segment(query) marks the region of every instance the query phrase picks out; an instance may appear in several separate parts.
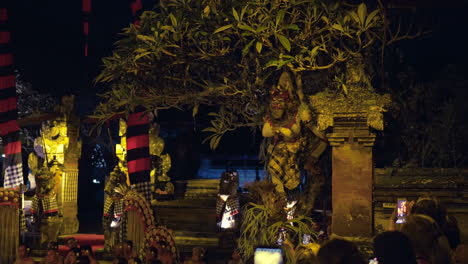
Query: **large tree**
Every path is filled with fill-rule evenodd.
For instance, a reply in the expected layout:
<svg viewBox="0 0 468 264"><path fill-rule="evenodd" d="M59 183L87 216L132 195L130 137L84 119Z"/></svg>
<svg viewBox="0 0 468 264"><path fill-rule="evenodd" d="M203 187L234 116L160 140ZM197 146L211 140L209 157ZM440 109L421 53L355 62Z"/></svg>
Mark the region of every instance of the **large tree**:
<svg viewBox="0 0 468 264"><path fill-rule="evenodd" d="M143 106L150 111L172 108L193 109L193 115L197 114L200 105L214 105L219 107L219 111L212 114L212 127L204 129L210 134L210 147L216 147L224 133L244 126L259 126L265 113L269 90L272 84L276 83L280 73L286 69L295 74L297 91L300 98L324 89L333 89L346 95L347 91L341 77L341 65L358 54L368 61L387 43L398 38L388 33L388 23L383 8L370 9L364 3L352 4L345 1L299 0L282 1L258 0L228 1L206 0L178 0L174 1L163 1L152 11L143 12L139 25L132 24L124 30L122 39L117 42L113 55L103 60L104 68L96 81L110 83L112 89L103 95L105 101L96 109L96 116L104 120L116 114L126 114L138 106Z"/></svg>

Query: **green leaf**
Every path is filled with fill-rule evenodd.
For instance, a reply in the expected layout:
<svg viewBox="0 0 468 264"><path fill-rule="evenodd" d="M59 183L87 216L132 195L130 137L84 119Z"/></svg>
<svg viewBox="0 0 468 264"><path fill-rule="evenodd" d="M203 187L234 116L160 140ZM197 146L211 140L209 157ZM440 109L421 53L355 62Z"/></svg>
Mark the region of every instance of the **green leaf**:
<svg viewBox="0 0 468 264"><path fill-rule="evenodd" d="M278 69L280 68L287 63L291 61L289 60L284 60L281 59L277 60L270 60L265 66L265 68L272 67L276 66Z"/></svg>
<svg viewBox="0 0 468 264"><path fill-rule="evenodd" d="M197 104L193 107L192 116L193 117L195 117L197 115L199 108L199 104Z"/></svg>
<svg viewBox="0 0 468 264"><path fill-rule="evenodd" d="M136 61L141 58L146 56L152 53L153 52L145 52L141 53L137 55L134 57L134 61Z"/></svg>
<svg viewBox="0 0 468 264"><path fill-rule="evenodd" d="M365 4L366 3L361 3L358 7L358 15L361 25L364 25L367 14L367 8Z"/></svg>
<svg viewBox="0 0 468 264"><path fill-rule="evenodd" d="M239 23L240 19L238 12L233 8L232 7L233 15L237 22L238 21Z"/></svg>
<svg viewBox="0 0 468 264"><path fill-rule="evenodd" d="M351 17L355 22L355 23L359 24L360 22L359 18L356 12L352 11L350 12L349 13L349 14Z"/></svg>
<svg viewBox="0 0 468 264"><path fill-rule="evenodd" d="M278 39L284 48L288 51L292 50L291 49L291 45L290 42L286 37L282 35L277 35Z"/></svg>
<svg viewBox="0 0 468 264"><path fill-rule="evenodd" d="M255 31L257 33L259 33L263 31L269 27L266 26L262 26L258 27Z"/></svg>
<svg viewBox="0 0 468 264"><path fill-rule="evenodd" d="M134 53L140 53L145 52L148 50L144 48L138 48L134 50Z"/></svg>
<svg viewBox="0 0 468 264"><path fill-rule="evenodd" d="M205 16L209 16L211 10L209 5L208 5L204 8L203 13Z"/></svg>
<svg viewBox="0 0 468 264"><path fill-rule="evenodd" d="M156 42L156 41L153 37L144 35L139 35L141 34L137 35L137 38L141 40L146 41Z"/></svg>
<svg viewBox="0 0 468 264"><path fill-rule="evenodd" d="M250 5L245 5L241 12L240 16L240 20L242 20L244 16L245 12L249 6Z"/></svg>
<svg viewBox="0 0 468 264"><path fill-rule="evenodd" d="M255 30L251 27L245 24L239 24L238 27L239 28L243 30L250 31L254 33L255 33Z"/></svg>
<svg viewBox="0 0 468 264"><path fill-rule="evenodd" d="M261 52L263 45L261 42L257 41L256 44L256 49L258 53L262 53Z"/></svg>
<svg viewBox="0 0 468 264"><path fill-rule="evenodd" d="M375 10L368 15L365 22L365 27L368 28L373 21L374 17L379 13L379 10L377 9Z"/></svg>
<svg viewBox="0 0 468 264"><path fill-rule="evenodd" d="M343 32L344 31L343 27L339 24L333 24L332 27L334 29L339 30L337 31Z"/></svg>
<svg viewBox="0 0 468 264"><path fill-rule="evenodd" d="M175 31L173 27L168 25L164 25L166 26L161 26L161 29L170 31L175 33Z"/></svg>
<svg viewBox="0 0 468 264"><path fill-rule="evenodd" d="M211 124L214 128L219 130L220 126L219 123L214 120L211 120L210 122Z"/></svg>
<svg viewBox="0 0 468 264"><path fill-rule="evenodd" d="M318 54L318 50L320 47L321 46L317 46L313 48L310 53L310 56L314 57Z"/></svg>
<svg viewBox="0 0 468 264"><path fill-rule="evenodd" d="M255 40L251 40L242 50L242 55L244 56L249 52L250 48Z"/></svg>
<svg viewBox="0 0 468 264"><path fill-rule="evenodd" d="M344 25L345 24L350 21L350 18L351 20L349 13L347 16L346 14L343 20Z"/></svg>
<svg viewBox="0 0 468 264"><path fill-rule="evenodd" d="M204 132L211 132L215 133L218 131L216 129L212 127L207 127L209 128L205 128L201 131Z"/></svg>
<svg viewBox="0 0 468 264"><path fill-rule="evenodd" d="M233 27L232 26L231 24L228 25L226 25L219 28L215 30L213 34L215 34L226 30Z"/></svg>
<svg viewBox="0 0 468 264"><path fill-rule="evenodd" d="M329 17L323 16L322 15L321 20L322 20L327 24L331 23L330 22L328 18Z"/></svg>
<svg viewBox="0 0 468 264"><path fill-rule="evenodd" d="M301 29L295 24L289 24L291 25L287 25L282 28L284 29L299 30Z"/></svg>
<svg viewBox="0 0 468 264"><path fill-rule="evenodd" d="M278 26L281 22L282 24L284 17L286 9L285 11L285 9L281 9L278 13L276 17L276 26Z"/></svg>
<svg viewBox="0 0 468 264"><path fill-rule="evenodd" d="M210 141L210 148L214 150L215 149L216 149L219 144L221 137L221 135L215 135L217 136L213 136Z"/></svg>
<svg viewBox="0 0 468 264"><path fill-rule="evenodd" d="M165 54L169 56L176 57L176 54L170 52L162 48L160 48L160 51Z"/></svg>
<svg viewBox="0 0 468 264"><path fill-rule="evenodd" d="M175 16L171 13L170 15L169 13L169 17L173 26L177 27L177 20Z"/></svg>

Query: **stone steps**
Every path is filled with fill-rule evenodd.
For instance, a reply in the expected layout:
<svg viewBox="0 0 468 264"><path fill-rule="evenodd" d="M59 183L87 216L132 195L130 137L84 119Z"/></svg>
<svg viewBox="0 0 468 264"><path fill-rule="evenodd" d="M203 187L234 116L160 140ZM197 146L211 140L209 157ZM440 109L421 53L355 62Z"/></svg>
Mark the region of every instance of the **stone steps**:
<svg viewBox="0 0 468 264"><path fill-rule="evenodd" d="M215 211L219 183L219 179L194 179L187 181L186 188L183 198L170 201L158 201L154 207L156 214L156 219L162 224L167 226L174 231L176 244L181 256L189 256L193 247L199 246L204 248L211 252L216 252L216 255L226 253L228 258L232 249L227 247L223 253L223 249L219 247L220 243L220 235L217 229Z"/></svg>
<svg viewBox="0 0 468 264"><path fill-rule="evenodd" d="M210 198L216 197L217 193L218 193L219 179L193 179L195 180L191 180L187 181L187 185L185 195L184 193L184 198L187 199L196 199L201 198L201 199L209 197Z"/></svg>

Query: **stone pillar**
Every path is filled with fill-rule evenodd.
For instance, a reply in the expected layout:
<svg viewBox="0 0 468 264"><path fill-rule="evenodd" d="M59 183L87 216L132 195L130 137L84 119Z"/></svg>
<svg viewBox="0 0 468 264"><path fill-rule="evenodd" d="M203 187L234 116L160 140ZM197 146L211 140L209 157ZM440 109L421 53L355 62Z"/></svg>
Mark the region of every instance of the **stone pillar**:
<svg viewBox="0 0 468 264"><path fill-rule="evenodd" d="M79 228L79 222L77 217L78 211L78 206L77 202L78 194L78 163L81 153L81 143L79 140L79 120L76 116L69 115L67 118L67 135L69 139L68 147L65 153L64 167L64 171L62 179L61 196L63 221L60 234L70 234L77 233Z"/></svg>
<svg viewBox="0 0 468 264"><path fill-rule="evenodd" d="M372 210L373 170L373 157L372 148L374 144L375 136L369 129L384 130L383 113L391 101L389 95L379 95L369 90L365 90L360 93L351 94L346 97L342 95L323 92L310 97L310 102L317 114L317 130L322 131L333 130L327 136L332 149L332 233L342 236L367 237L372 236L373 216Z"/></svg>
<svg viewBox="0 0 468 264"><path fill-rule="evenodd" d="M368 237L372 236L373 230L372 192L373 184L373 168L372 147L376 136L368 130L367 117L359 114L349 114L342 116L338 115L334 117L333 128L333 132L326 135L332 148L332 224L331 229L332 233L341 236L360 236Z"/></svg>

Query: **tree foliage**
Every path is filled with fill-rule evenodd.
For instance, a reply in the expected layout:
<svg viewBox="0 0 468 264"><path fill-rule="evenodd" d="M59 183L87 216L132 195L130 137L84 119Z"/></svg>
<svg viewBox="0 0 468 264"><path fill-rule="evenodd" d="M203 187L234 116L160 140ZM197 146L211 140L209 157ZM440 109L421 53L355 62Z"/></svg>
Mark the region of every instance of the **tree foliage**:
<svg viewBox="0 0 468 264"><path fill-rule="evenodd" d="M286 216L286 201L283 196L275 191L275 185L267 181L261 181L248 184L247 188L249 192L250 202L245 205L243 209L243 218L240 237L238 242L239 248L244 258L247 259L253 256L255 248L261 246L275 246L278 237L278 231L282 228L288 231L284 247L287 263L296 263L301 259L307 257L305 248L301 247L302 238L304 234L308 234L312 235L312 241L317 242L317 235L312 229L312 219L309 217L299 212L295 218L288 220Z"/></svg>
<svg viewBox="0 0 468 264"><path fill-rule="evenodd" d="M341 1L307 0L275 1L265 0L222 1L212 0L175 0L162 2L152 11L146 11L141 16L139 25L131 25L123 31L121 40L117 42L112 56L103 59L104 67L96 81L111 84L112 90L102 95L105 101L97 107L95 115L104 121L116 114L126 114L141 105L150 111L172 108L192 109L194 117L197 113L200 105L219 105L219 113L212 113L211 127L204 130L213 134L209 137L211 147L215 149L224 133L244 126L257 127L265 113L269 87L277 81L278 73L286 69L295 74L299 98L303 98L302 90L307 96L314 88L314 80L303 85L301 81L315 79L314 71L333 72L334 67L360 53L380 47L386 40L385 19L383 9L369 10L365 4L354 5Z"/></svg>

